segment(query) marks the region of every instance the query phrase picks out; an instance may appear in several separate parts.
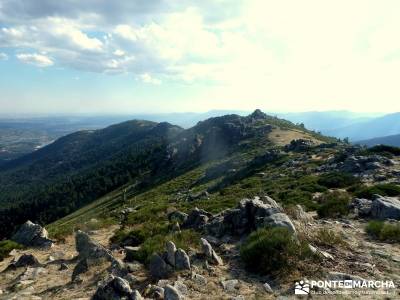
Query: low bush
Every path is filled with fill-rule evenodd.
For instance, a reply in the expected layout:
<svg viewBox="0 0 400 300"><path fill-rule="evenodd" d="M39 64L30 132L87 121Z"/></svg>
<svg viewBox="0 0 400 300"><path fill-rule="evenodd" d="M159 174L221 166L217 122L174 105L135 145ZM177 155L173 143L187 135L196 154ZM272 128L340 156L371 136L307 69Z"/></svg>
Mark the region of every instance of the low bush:
<svg viewBox="0 0 400 300"><path fill-rule="evenodd" d="M320 176L318 180L318 184L328 188L342 188L350 186L355 184L359 182L359 180L351 174L339 172L330 172L332 173L327 173Z"/></svg>
<svg viewBox="0 0 400 300"><path fill-rule="evenodd" d="M0 261L1 261L6 257L8 256L10 252L14 249L22 249L23 247L23 246L13 241L9 240L2 240L4 241L0 241Z"/></svg>
<svg viewBox="0 0 400 300"><path fill-rule="evenodd" d="M396 196L400 195L400 186L395 184L389 183L387 184L379 184L371 186L359 186L355 188L353 192L356 197L361 198L373 199L375 194L377 194L383 196Z"/></svg>
<svg viewBox="0 0 400 300"><path fill-rule="evenodd" d="M122 228L116 231L114 235L110 239L111 243L133 246L137 246L143 243L147 239L157 235L166 235L168 232L168 223L164 222L165 223L145 223L139 227L132 230L124 229Z"/></svg>
<svg viewBox="0 0 400 300"><path fill-rule="evenodd" d="M296 189L291 189L293 190L285 190L278 192L277 197L285 206L289 206L293 205L300 204L307 208L307 210L313 210L317 209L318 205L312 200L312 193L309 192Z"/></svg>
<svg viewBox="0 0 400 300"><path fill-rule="evenodd" d="M374 220L376 221L370 221L366 227L366 232L371 236L376 239L383 241L394 242L400 242L400 224L385 223L384 221L378 221Z"/></svg>
<svg viewBox="0 0 400 300"><path fill-rule="evenodd" d="M391 146L385 145L377 145L367 149L369 150L366 150L371 153L377 153L388 156L393 156L391 155L399 156L400 154L400 148L398 147Z"/></svg>
<svg viewBox="0 0 400 300"><path fill-rule="evenodd" d="M197 247L200 239L200 234L192 230L184 230L180 232L172 234L158 234L147 239L141 244L140 249L135 255L134 259L145 264L148 264L150 258L153 253L161 253L165 251L165 245L167 241L173 241L177 247L187 251L189 250L189 247Z"/></svg>
<svg viewBox="0 0 400 300"><path fill-rule="evenodd" d="M298 186L298 189L304 191L314 193L319 192L323 192L327 190L326 187L323 186L318 183L318 177L316 176L303 176L299 178L298 178L297 182Z"/></svg>
<svg viewBox="0 0 400 300"><path fill-rule="evenodd" d="M317 208L317 212L320 218L325 218L330 217L332 218L344 216L349 213L349 208L350 198L348 194L344 192L335 191L333 192L327 192L323 194L320 198L321 205Z"/></svg>
<svg viewBox="0 0 400 300"><path fill-rule="evenodd" d="M316 231L312 238L313 242L314 243L319 246L327 247L331 247L340 246L344 247L348 246L347 242L344 239L342 235L332 230L324 228L321 228Z"/></svg>
<svg viewBox="0 0 400 300"><path fill-rule="evenodd" d="M243 244L241 247L240 252L241 258L249 270L262 274L277 275L286 274L297 267L299 262L313 256L306 242L297 240L288 229L280 227L276 227L274 228L266 228L258 230L252 233Z"/></svg>

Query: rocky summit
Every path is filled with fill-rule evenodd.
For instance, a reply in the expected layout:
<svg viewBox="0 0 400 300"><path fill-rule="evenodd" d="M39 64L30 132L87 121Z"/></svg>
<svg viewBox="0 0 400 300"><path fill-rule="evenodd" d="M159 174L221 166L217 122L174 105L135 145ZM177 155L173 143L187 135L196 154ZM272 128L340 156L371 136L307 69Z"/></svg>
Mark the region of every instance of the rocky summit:
<svg viewBox="0 0 400 300"><path fill-rule="evenodd" d="M235 300L276 299L298 299L294 288L312 281L390 282L394 285L369 288L358 286L348 290L338 286L311 286L306 297L315 299L374 299L400 299L400 150L392 147L363 147L325 136L290 122L256 110L248 116L229 115L204 120L188 130L166 123L135 121L115 125L103 130L77 133L63 138L8 166L7 172L0 172L5 191L9 191L7 208L0 212L4 224L0 232L4 238L0 243L0 299L93 299L97 300L138 299L190 300L213 299ZM22 191L16 192L21 182L12 182L17 177L27 182ZM15 213L16 218L9 219L10 213Z"/></svg>

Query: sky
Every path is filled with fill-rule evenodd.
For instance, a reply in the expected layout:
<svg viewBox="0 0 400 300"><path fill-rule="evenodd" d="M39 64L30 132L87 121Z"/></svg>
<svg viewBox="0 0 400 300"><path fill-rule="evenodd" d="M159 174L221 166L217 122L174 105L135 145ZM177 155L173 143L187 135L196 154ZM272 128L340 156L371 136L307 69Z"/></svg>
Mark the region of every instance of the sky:
<svg viewBox="0 0 400 300"><path fill-rule="evenodd" d="M0 114L107 113L138 113L204 111L216 109L245 110L261 109L280 112L320 110L347 110L363 112L400 112L400 17L400 2L396 0L304 0L300 1L238 0L130 0L120 1L98 0L0 0Z"/></svg>

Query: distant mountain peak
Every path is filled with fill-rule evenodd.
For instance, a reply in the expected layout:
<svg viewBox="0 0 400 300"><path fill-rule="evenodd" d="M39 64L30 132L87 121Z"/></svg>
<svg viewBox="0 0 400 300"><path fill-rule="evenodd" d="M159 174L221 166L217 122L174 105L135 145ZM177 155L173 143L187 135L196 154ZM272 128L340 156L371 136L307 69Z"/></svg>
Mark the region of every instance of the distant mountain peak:
<svg viewBox="0 0 400 300"><path fill-rule="evenodd" d="M249 115L250 118L255 119L261 119L259 120L265 119L267 118L267 114L266 114L259 109L256 109L253 113Z"/></svg>

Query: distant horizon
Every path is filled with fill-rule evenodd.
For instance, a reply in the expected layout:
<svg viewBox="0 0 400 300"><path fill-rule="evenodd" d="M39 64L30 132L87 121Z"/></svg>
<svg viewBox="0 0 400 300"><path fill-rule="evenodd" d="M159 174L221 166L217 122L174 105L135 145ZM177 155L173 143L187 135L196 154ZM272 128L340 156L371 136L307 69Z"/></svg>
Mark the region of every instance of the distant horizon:
<svg viewBox="0 0 400 300"><path fill-rule="evenodd" d="M362 111L340 110L316 110L294 111L268 111L261 108L256 108L252 110L240 110L218 109L213 109L202 111L179 111L145 112L111 112L107 113L103 112L65 112L37 113L0 113L0 119L4 119L8 118L12 119L23 118L30 118L73 117L114 117L112 116L121 117L135 115L144 115L142 116L151 115L170 115L177 114L181 115L186 114L227 113L235 113L241 115L252 113L254 110L259 109L265 113L270 115L279 114L295 114L318 113L344 113L368 116L380 116L399 113L400 112L368 112Z"/></svg>

